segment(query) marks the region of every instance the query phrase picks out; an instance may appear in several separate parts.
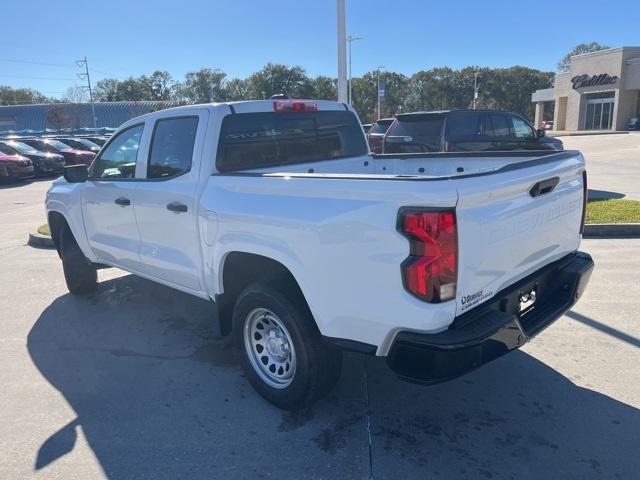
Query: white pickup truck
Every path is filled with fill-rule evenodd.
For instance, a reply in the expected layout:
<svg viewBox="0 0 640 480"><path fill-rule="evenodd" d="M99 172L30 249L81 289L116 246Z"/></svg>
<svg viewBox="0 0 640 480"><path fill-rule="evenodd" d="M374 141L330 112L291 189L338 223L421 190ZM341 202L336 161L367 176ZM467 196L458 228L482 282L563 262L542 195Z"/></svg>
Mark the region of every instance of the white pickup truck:
<svg viewBox="0 0 640 480"><path fill-rule="evenodd" d="M97 289L97 269L112 266L214 302L223 333L233 333L245 373L257 392L281 408L292 409L307 405L329 391L340 375L343 349L385 357L390 368L402 379L430 384L460 376L522 345L569 309L581 296L594 266L590 256L578 251L585 214L586 182L585 162L579 152L486 152L479 154L419 154L371 156L356 113L346 104L328 101L274 100L187 106L160 111L127 121L111 138L88 169L83 165L68 167L47 193L46 205L51 233L61 259L68 288L74 294L87 294Z"/></svg>

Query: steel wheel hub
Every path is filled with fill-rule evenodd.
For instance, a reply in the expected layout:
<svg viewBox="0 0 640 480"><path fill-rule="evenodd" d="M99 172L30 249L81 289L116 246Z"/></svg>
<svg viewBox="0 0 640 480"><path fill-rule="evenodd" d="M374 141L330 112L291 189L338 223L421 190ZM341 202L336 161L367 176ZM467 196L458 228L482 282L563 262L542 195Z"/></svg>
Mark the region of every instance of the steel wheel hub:
<svg viewBox="0 0 640 480"><path fill-rule="evenodd" d="M283 323L273 312L264 308L258 308L251 311L245 319L243 336L245 349L249 360L254 370L263 381L274 388L284 388L291 384L295 373L296 365L296 355L290 335Z"/></svg>

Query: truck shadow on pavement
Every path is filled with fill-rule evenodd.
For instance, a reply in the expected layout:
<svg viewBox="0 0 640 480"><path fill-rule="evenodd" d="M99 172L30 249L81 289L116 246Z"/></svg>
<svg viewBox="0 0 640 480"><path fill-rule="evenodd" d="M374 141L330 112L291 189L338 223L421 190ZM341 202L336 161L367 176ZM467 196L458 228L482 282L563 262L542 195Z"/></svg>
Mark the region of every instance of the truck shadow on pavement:
<svg viewBox="0 0 640 480"><path fill-rule="evenodd" d="M44 377L61 393L78 416L63 426L52 421L49 437L41 439L39 451L34 453L34 469L49 469L59 458L72 453L81 431L108 478L368 478L372 472L375 478L588 478L631 478L640 470L637 453L640 431L639 410L576 384L524 352L516 352L456 381L427 388L397 381L382 360L347 354L341 381L331 396L303 412L285 413L262 401L242 376L229 338L214 338L210 303L130 275L102 282L91 297L60 296L40 316L27 338L29 354ZM368 423L373 443L370 456Z"/></svg>

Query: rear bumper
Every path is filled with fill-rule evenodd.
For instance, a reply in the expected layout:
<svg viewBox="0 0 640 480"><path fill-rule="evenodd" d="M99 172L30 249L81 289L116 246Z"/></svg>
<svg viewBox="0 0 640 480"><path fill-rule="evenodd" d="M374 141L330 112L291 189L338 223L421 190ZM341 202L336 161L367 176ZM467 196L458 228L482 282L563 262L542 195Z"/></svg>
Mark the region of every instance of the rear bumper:
<svg viewBox="0 0 640 480"><path fill-rule="evenodd" d="M387 358L388 365L401 379L418 383L433 384L452 379L467 373L521 346L560 317L576 303L587 285L594 266L592 258L587 253L577 252L546 266L504 290L488 301L456 318L448 330L437 334L427 334L415 332L400 332L396 337ZM536 300L532 307L520 313L520 296L533 290L536 290Z"/></svg>

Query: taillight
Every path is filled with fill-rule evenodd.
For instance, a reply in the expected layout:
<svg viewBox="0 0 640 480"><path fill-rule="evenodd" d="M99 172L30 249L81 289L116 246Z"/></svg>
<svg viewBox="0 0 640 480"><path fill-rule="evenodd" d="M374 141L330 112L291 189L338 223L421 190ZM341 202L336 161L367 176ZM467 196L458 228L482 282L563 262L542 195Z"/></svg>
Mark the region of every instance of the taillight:
<svg viewBox="0 0 640 480"><path fill-rule="evenodd" d="M317 102L313 101L303 100L274 100L273 103L273 107L275 112L293 112L314 111L318 111Z"/></svg>
<svg viewBox="0 0 640 480"><path fill-rule="evenodd" d="M586 220L586 211L588 198L587 175L586 169L582 174L583 180L583 205L581 223L580 230L580 234L583 234L584 232Z"/></svg>
<svg viewBox="0 0 640 480"><path fill-rule="evenodd" d="M404 286L411 293L421 299L434 304L455 298L457 282L457 230L455 210L435 210L412 208L404 208L399 211L398 229L410 242L410 256L402 263L401 267Z"/></svg>

